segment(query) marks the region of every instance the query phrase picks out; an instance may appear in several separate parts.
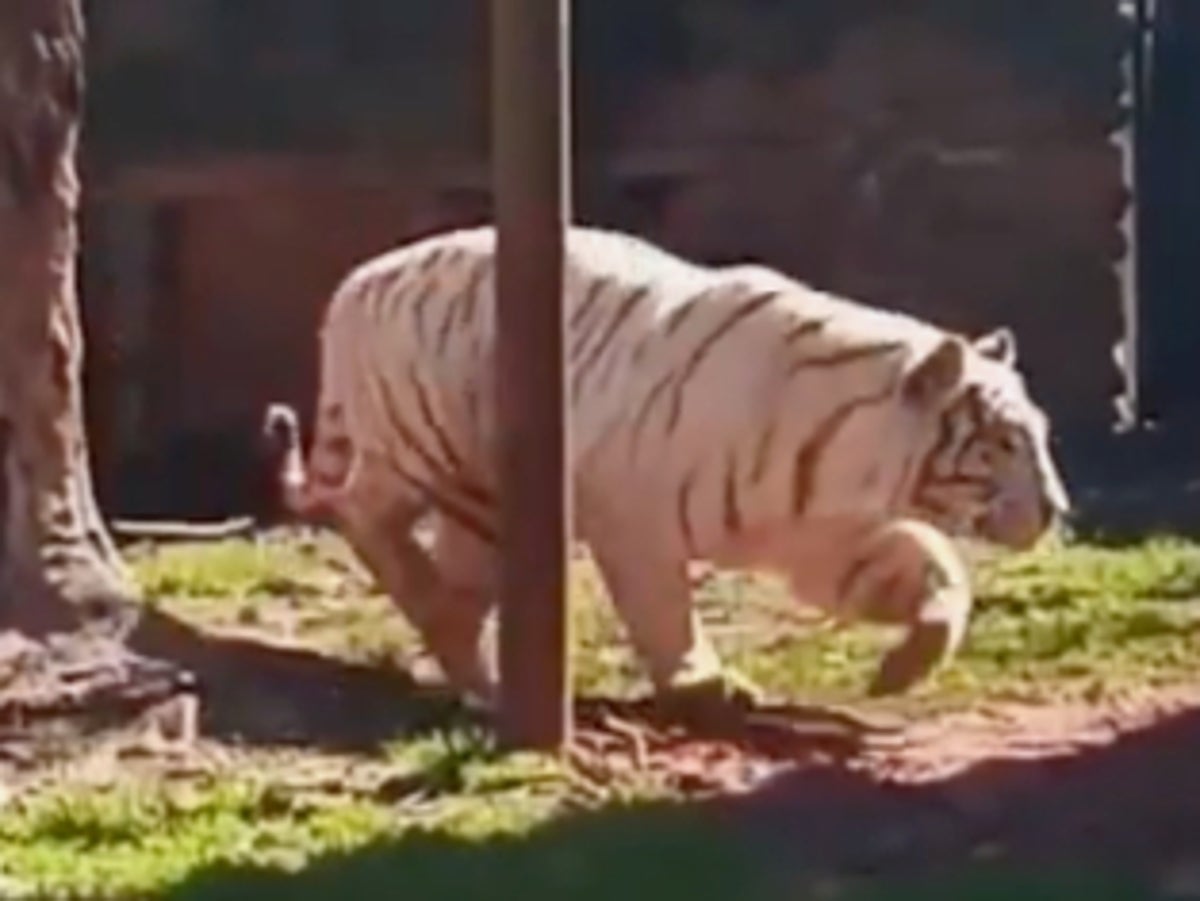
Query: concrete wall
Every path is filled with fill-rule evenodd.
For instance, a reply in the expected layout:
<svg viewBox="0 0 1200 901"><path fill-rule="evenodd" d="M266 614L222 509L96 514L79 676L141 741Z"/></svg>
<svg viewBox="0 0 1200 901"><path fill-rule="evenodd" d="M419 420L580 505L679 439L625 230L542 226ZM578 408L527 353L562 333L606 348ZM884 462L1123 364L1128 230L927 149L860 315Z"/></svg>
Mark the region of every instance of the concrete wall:
<svg viewBox="0 0 1200 901"><path fill-rule="evenodd" d="M642 218L653 235L686 253L713 258L758 257L828 289L974 332L1005 323L1014 327L1033 385L1060 421L1108 421L1119 378L1111 352L1121 333L1119 289L1114 266L1125 251L1117 220L1127 199L1117 149L1108 137L1116 108L1090 107L1074 93L1031 88L1011 58L963 33L903 16L875 18L843 33L822 65L800 73L711 72L656 85L645 93L621 136L624 147L669 158L691 151L658 191Z"/></svg>

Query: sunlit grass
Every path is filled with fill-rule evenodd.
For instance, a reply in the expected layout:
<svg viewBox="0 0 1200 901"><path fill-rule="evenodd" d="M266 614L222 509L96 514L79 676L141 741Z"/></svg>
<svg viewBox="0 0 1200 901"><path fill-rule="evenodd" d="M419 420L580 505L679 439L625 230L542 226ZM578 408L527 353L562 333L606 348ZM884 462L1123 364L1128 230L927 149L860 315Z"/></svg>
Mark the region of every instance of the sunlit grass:
<svg viewBox="0 0 1200 901"><path fill-rule="evenodd" d="M1026 554L989 556L976 565L976 610L967 642L958 660L915 694L924 701L1015 695L1044 696L1134 682L1161 681L1188 675L1200 649L1200 545L1182 539L1155 536L1135 545L1117 548L1055 543ZM337 541L327 537L305 544L284 540L170 546L133 559L134 570L148 596L200 622L284 629L290 634L359 660L410 659L416 650L416 637L409 625L377 594L362 596L370 585ZM872 627L830 628L800 621L804 614L772 580L739 573L721 573L700 589L697 602L720 648L732 662L776 695L812 699L856 700L892 634ZM646 687L593 566L580 561L572 570L573 669L578 691L623 694Z"/></svg>

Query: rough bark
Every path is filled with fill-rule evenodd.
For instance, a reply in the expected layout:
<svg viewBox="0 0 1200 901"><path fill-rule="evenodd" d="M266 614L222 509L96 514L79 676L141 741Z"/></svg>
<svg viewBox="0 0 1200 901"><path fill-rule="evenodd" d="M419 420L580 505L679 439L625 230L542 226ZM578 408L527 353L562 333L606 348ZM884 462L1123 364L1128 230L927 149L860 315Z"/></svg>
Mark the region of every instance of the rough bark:
<svg viewBox="0 0 1200 901"><path fill-rule="evenodd" d="M75 160L82 112L84 28L79 0L4 0L0 5L0 466L0 602L9 621L60 622L65 611L77 621L131 624L132 586L102 520L94 498L82 412L81 375L83 348L76 285L78 178Z"/></svg>

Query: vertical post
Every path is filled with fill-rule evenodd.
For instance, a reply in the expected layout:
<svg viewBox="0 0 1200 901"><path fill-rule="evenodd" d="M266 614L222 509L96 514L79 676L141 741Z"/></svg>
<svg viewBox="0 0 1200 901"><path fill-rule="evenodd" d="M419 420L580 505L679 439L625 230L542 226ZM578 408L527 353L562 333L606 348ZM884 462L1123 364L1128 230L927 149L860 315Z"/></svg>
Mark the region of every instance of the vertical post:
<svg viewBox="0 0 1200 901"><path fill-rule="evenodd" d="M498 408L501 548L499 647L502 739L509 746L557 751L570 739L570 713L566 595L571 510L564 347L563 277L565 229L569 221L569 0L492 0L492 147L497 231L497 311L496 400Z"/></svg>
<svg viewBox="0 0 1200 901"><path fill-rule="evenodd" d="M1148 292L1149 268L1144 254L1146 231L1146 210L1153 189L1148 174L1146 149L1148 108L1149 45L1152 40L1151 0L1132 0L1132 5L1122 4L1121 13L1132 17L1132 39L1122 64L1125 86L1123 102L1128 105L1131 115L1115 137L1121 153L1122 175L1131 199L1121 218L1120 226L1125 239L1126 254L1116 266L1120 283L1123 327L1124 331L1120 357L1123 390L1117 401L1117 428L1122 431L1136 428L1147 415L1145 387L1143 383L1145 340L1143 329Z"/></svg>

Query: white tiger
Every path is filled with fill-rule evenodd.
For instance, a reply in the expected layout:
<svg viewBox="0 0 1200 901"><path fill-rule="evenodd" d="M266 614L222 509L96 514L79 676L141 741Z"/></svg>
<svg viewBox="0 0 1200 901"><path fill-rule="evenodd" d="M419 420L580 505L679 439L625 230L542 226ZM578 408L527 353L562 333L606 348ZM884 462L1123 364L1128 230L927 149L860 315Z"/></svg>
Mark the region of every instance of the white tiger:
<svg viewBox="0 0 1200 901"><path fill-rule="evenodd" d="M1003 328L973 342L916 319L835 298L757 264L718 268L693 265L639 238L578 226L569 232L565 276L576 532L589 548L657 693L702 685L753 696L754 688L721 664L694 610L686 565L693 560L783 574L799 599L841 617L907 625L908 638L884 660L871 691L903 691L953 653L965 633L972 597L965 567L945 532L1020 548L1031 546L1069 505L1048 446L1048 419L1030 399L1015 365L1015 341ZM335 291L320 334L321 380L310 460L303 461L294 411L272 404L265 426L288 447L282 479L287 505L297 514L334 523L422 635L450 682L466 693L492 699L495 679L481 648L481 628L493 601L496 498L494 388L494 231L488 227L440 233L358 265ZM432 556L413 539L413 523L428 511L437 513Z"/></svg>

